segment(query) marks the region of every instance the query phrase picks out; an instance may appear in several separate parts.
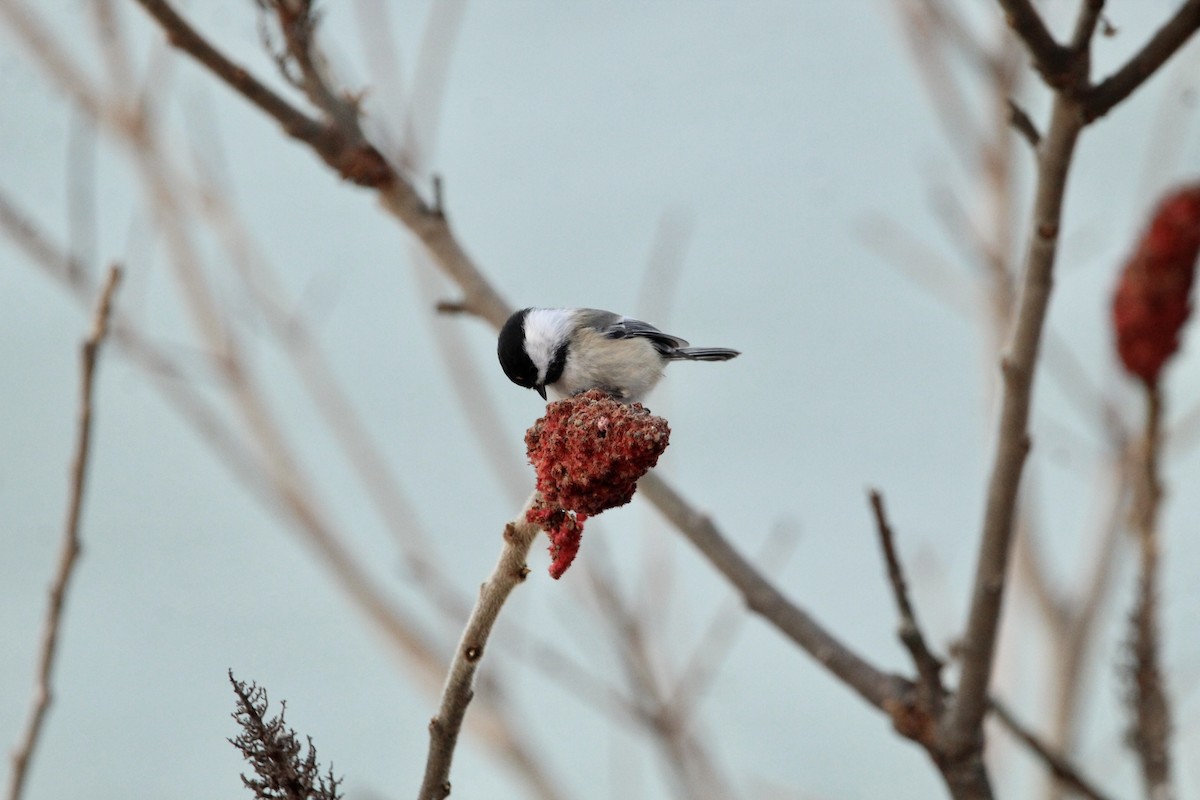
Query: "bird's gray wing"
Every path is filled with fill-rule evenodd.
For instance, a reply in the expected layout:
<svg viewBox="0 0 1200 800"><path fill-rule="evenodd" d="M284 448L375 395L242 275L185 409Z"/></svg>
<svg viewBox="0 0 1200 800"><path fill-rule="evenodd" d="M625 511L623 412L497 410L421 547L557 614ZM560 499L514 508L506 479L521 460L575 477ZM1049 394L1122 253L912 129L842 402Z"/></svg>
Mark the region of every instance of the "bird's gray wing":
<svg viewBox="0 0 1200 800"><path fill-rule="evenodd" d="M586 322L592 325L607 337L616 339L638 337L649 339L657 349L665 353L688 346L688 342L682 338L665 333L649 323L603 311L589 311Z"/></svg>

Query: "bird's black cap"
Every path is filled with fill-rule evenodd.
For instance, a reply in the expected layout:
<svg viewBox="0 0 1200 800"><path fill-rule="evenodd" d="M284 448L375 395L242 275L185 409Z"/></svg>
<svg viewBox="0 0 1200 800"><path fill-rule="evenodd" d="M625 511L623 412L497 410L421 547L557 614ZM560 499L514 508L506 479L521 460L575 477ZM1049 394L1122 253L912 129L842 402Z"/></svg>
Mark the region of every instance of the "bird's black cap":
<svg viewBox="0 0 1200 800"><path fill-rule="evenodd" d="M537 369L525 349L524 321L531 309L526 308L512 314L500 330L498 339L497 352L500 363L505 373L513 383L526 388L535 388L538 378Z"/></svg>

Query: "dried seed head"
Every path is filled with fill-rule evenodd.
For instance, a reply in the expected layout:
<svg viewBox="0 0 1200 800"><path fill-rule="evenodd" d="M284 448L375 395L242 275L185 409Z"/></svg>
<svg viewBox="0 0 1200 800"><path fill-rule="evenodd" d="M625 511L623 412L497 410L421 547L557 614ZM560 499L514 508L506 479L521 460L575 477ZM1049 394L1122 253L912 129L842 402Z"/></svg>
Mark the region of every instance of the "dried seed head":
<svg viewBox="0 0 1200 800"><path fill-rule="evenodd" d="M1191 311L1190 291L1194 279L1197 256L1200 252L1200 185L1176 191L1161 202L1135 252L1126 264L1119 278L1112 304L1113 323L1117 350L1125 369L1151 387L1157 384L1163 366L1179 349L1181 330Z"/></svg>
<svg viewBox="0 0 1200 800"><path fill-rule="evenodd" d="M638 480L655 464L668 445L670 431L666 420L651 414L639 404L625 405L596 389L549 405L546 416L538 420L526 434L528 458L535 468L541 500L528 514L528 520L541 526L551 538L552 576L558 578L571 562L578 550L584 518L630 502Z"/></svg>

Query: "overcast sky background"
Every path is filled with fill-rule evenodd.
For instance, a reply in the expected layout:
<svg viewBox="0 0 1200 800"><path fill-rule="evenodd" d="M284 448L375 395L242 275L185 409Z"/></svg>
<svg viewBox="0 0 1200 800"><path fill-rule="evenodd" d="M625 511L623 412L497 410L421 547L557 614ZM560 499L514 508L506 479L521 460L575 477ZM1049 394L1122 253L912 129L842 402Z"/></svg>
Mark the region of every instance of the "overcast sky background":
<svg viewBox="0 0 1200 800"><path fill-rule="evenodd" d="M513 305L586 305L639 314L696 344L739 348L733 363L675 365L648 405L671 420L672 446L659 468L747 553L757 553L778 525L800 533L795 553L773 572L789 595L876 664L906 673L864 494L869 485L885 491L929 636L942 651L962 627L992 438L978 306L948 307L865 244L864 230L881 217L931 246L968 282L973 274L934 210L934 190L950 187L976 213L974 185L944 141L889 2L797 0L790 2L469 2L455 46L430 167L444 178L446 209L463 244ZM419 782L435 697L413 679L339 591L310 550L238 481L119 351L106 350L99 376L91 479L82 532L85 550L69 599L54 704L26 797L244 797L225 670L263 683L345 779L349 797L411 797ZM484 458L435 347L435 338L460 329L520 472L524 431L543 409L536 395L509 384L494 361L494 334L478 320L436 317L408 237L365 191L342 183L272 122L190 63L164 55L161 38L132 3L119 3L142 70L161 70L178 152L221 179L263 258L282 276L284 305L308 320L374 439L417 504L419 520L466 596L486 576L499 550L499 531L520 504ZM0 254L0 740L9 749L25 723L47 587L59 548L78 385L77 351L88 315L5 240ZM891 734L888 723L761 622L749 620L698 714L718 764L745 797L927 799L944 791L922 752ZM1193 43L1141 92L1084 135L1072 173L1050 329L1072 348L1093 384L1121 395L1132 420L1138 400L1113 367L1106 306L1115 274L1161 191L1200 172L1194 116L1200 49ZM484 663L512 682L515 703L552 776L578 798L672 797L648 740L547 682L512 649ZM0 188L63 241L71 238L69 156L80 122L7 31L0 40ZM391 539L238 290L216 246L209 265L285 424L341 530L400 602L411 602ZM103 139L95 150L94 266L120 259L128 270L116 303L174 354L201 361L126 155ZM1166 466L1164 609L1182 796L1200 797L1198 712L1200 455L1192 447ZM1076 575L1094 519L1098 433L1043 375L1036 388L1033 467L1056 577ZM397 143L428 2L326 3L325 42L345 83L365 88L379 141ZM675 595L661 649L678 666L732 593L642 502L590 522L579 560L608 554L628 588L645 579L642 554L670 551ZM536 629L621 686L607 634L597 625L580 563L555 583L541 542L495 636ZM1088 711L1083 760L1101 783L1131 795L1137 775L1120 742L1118 626L1109 625ZM190 2L189 17L242 64L279 84L258 39L252 2ZM520 798L526 790L486 749L467 737L454 763L454 797ZM1119 33L1100 42L1095 69L1101 75L1142 43L1175 2L1113 2L1106 13ZM1038 672L1044 641L1030 633L1002 663L1000 685L1029 720L1046 704ZM650 254L662 225L684 231L679 284L666 303L642 291ZM38 5L83 63L99 66L85 1ZM1195 335L1167 379L1169 417L1179 420L1200 401ZM361 46L363 18L385 19L402 68L381 76ZM1021 797L1035 771L1002 747L1006 796ZM1126 564L1114 614L1121 617L1133 589ZM416 612L451 641L459 634L424 608ZM1049 13L1060 31L1073 8L1055 2ZM1044 120L1044 96L1026 96L1034 120ZM998 12L985 2L975 12L982 31Z"/></svg>

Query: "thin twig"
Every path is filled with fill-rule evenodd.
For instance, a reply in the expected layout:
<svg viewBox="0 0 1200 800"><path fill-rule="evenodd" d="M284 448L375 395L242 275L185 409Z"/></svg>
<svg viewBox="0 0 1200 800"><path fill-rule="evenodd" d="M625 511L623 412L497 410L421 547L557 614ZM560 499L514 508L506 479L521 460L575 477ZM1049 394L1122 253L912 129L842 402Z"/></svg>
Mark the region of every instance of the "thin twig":
<svg viewBox="0 0 1200 800"><path fill-rule="evenodd" d="M249 101L275 119L289 135L307 142L315 140L323 127L320 122L304 113L217 50L164 0L136 0L161 26L170 44L191 55L206 68Z"/></svg>
<svg viewBox="0 0 1200 800"><path fill-rule="evenodd" d="M1200 27L1200 0L1188 0L1178 10L1173 17L1160 27L1144 47L1112 75L1083 94L1082 99L1085 117L1090 121L1102 116L1127 97L1161 67Z"/></svg>
<svg viewBox="0 0 1200 800"><path fill-rule="evenodd" d="M1009 120L1011 125L1029 144L1034 151L1038 150L1041 140L1041 135L1036 126L1025 110L1012 99L1008 99L1007 104L1009 112Z"/></svg>
<svg viewBox="0 0 1200 800"><path fill-rule="evenodd" d="M438 712L429 724L430 744L423 781L418 796L420 800L441 800L450 794L450 769L458 737L468 705L474 695L474 677L493 626L505 601L514 588L530 574L525 560L540 527L526 521L526 514L538 496L534 494L514 520L505 526L501 553L493 572L482 586L478 600L465 627L448 672Z"/></svg>
<svg viewBox="0 0 1200 800"><path fill-rule="evenodd" d="M98 353L107 333L114 293L121 277L120 267L112 266L100 293L92 320L91 329L81 348L81 386L75 456L72 463L67 514L57 570L50 590L49 603L43 629L33 704L24 734L14 754L8 796L9 800L20 800L26 783L28 769L40 740L46 716L53 699L53 675L67 592L81 548L79 531L89 463L95 375Z"/></svg>
<svg viewBox="0 0 1200 800"><path fill-rule="evenodd" d="M1104 9L1105 0L1084 0L1071 41L1070 48L1075 54L1090 54L1090 44Z"/></svg>
<svg viewBox="0 0 1200 800"><path fill-rule="evenodd" d="M466 0L447 0L431 6L422 35L408 100L404 104L404 141L396 158L409 175L426 175L432 167L445 92L454 49L464 17ZM513 503L520 503L528 493L527 477L518 465L511 438L505 436L497 405L491 401L485 370L479 368L476 354L467 339L471 332L466 326L445 323L433 317L427 317L439 358L460 401L475 441L479 443L485 460ZM451 311L451 304L436 301L445 291L445 285L428 252L419 242L410 240L411 261L423 303L433 302L439 314L470 313L468 302L460 303L458 309ZM431 179L432 197L428 215L444 219L446 211L442 177L435 173Z"/></svg>
<svg viewBox="0 0 1200 800"><path fill-rule="evenodd" d="M1031 600L1045 622L1052 630L1065 624L1067 613L1067 601L1051 576L1035 525L1035 509L1039 507L1034 485L1029 485L1017 513L1015 539L1013 547L1014 569L1014 580L1025 587Z"/></svg>
<svg viewBox="0 0 1200 800"><path fill-rule="evenodd" d="M80 104L100 122L137 156L135 163L139 167L177 266L182 295L189 303L203 334L215 350L224 351L220 366L247 428L253 431L262 456L253 455L237 441L226 436L216 441L254 488L260 489L268 504L286 518L325 559L337 582L394 644L420 667L422 676L433 680L437 670L436 648L417 620L407 617L364 570L325 519L310 488L303 484L294 460L261 395L232 350L226 327L204 278L200 258L184 222L180 199L174 195L182 181L164 157L152 126L109 115L99 99ZM205 433L227 430L199 397L187 394L152 368L151 373L165 392ZM0 219L1 223L17 232L35 259L52 262L55 254L47 239L11 208ZM31 50L47 73L57 81L69 80L71 72L58 69L65 56L30 42ZM129 341L154 366L169 365L128 328L115 327L115 339ZM32 31L42 30L30 11L13 0L5 0L0 5ZM85 273L78 269L68 271L63 279L76 291Z"/></svg>
<svg viewBox="0 0 1200 800"><path fill-rule="evenodd" d="M977 73L984 74L994 72L997 61L984 43L983 37L974 32L964 16L967 10L952 0L922 0L921 8L930 23L929 27L941 34L936 40L952 45L962 59Z"/></svg>
<svg viewBox="0 0 1200 800"><path fill-rule="evenodd" d="M189 54L244 97L276 120L288 135L306 143L328 164L347 180L364 186L381 187L396 179L396 174L377 150L364 140L357 130L340 127L336 120L320 121L301 111L218 51L164 0L136 0L162 27L172 45Z"/></svg>
<svg viewBox="0 0 1200 800"><path fill-rule="evenodd" d="M1171 785L1170 737L1171 731L1170 706L1166 696L1160 662L1160 630L1158 592L1160 550L1158 520L1162 491L1158 470L1161 432L1162 400L1159 388L1155 385L1147 388L1146 419L1141 461L1136 481L1133 521L1140 543L1140 569L1137 598L1131 620L1131 685L1130 700L1134 717L1130 740L1140 763L1147 796L1155 800L1167 800L1175 795Z"/></svg>
<svg viewBox="0 0 1200 800"><path fill-rule="evenodd" d="M706 630L679 672L671 696L670 704L679 709L678 716L685 721L693 712L718 674L720 666L732 650L736 633L749 618L734 597L728 605L714 613ZM788 562L799 540L799 536L790 525L780 524L775 526L756 558L765 575L780 572Z"/></svg>
<svg viewBox="0 0 1200 800"><path fill-rule="evenodd" d="M675 783L678 795L696 800L725 800L736 797L732 786L718 768L714 754L689 728L678 707L669 699L660 650L654 648L655 638L651 631L655 618L642 612L618 591L618 583L605 546L592 551L586 569L590 589L600 608L600 617L611 634L616 652L620 657L640 718L660 750L663 761Z"/></svg>
<svg viewBox="0 0 1200 800"><path fill-rule="evenodd" d="M275 13L286 50L276 56L284 77L290 77L294 74L288 70L288 64L294 64L299 73L298 80L293 82L302 90L313 105L322 111L329 120L342 130L353 133L360 139L362 135L359 125L359 107L350 95L340 94L332 88L330 79L326 76L327 62L317 48L315 38L320 15L311 0L257 0L264 13Z"/></svg>
<svg viewBox="0 0 1200 800"><path fill-rule="evenodd" d="M1064 85L1071 55L1070 51L1056 41L1030 0L997 0L1005 14L1008 23L1026 44L1033 58L1034 66L1049 86L1056 87Z"/></svg>
<svg viewBox="0 0 1200 800"><path fill-rule="evenodd" d="M453 234L444 215L434 213L412 185L393 170L368 143L347 141L346 135L304 114L218 51L163 0L137 0L160 26L172 45L190 55L245 98L278 121L287 134L309 145L329 164L349 179L378 188L384 208L406 226L426 247L436 262L464 291L463 306L499 329L512 310L482 274ZM356 178L345 171L361 158L364 173Z"/></svg>
<svg viewBox="0 0 1200 800"><path fill-rule="evenodd" d="M113 108L101 100L102 94L89 78L90 74L75 63L55 39L52 31L25 5L15 0L0 0L0 17L39 59L44 69L72 99L91 117L113 122Z"/></svg>
<svg viewBox="0 0 1200 800"><path fill-rule="evenodd" d="M911 655L919 676L918 682L926 710L936 718L941 712L941 701L944 691L941 679L942 662L929 650L911 602L902 566L895 548L893 530L887 518L883 497L879 491L872 489L868 494L886 564L889 581L900 616L899 638Z"/></svg>
<svg viewBox="0 0 1200 800"><path fill-rule="evenodd" d="M1091 527L1098 530L1097 543L1081 580L1082 589L1073 600L1064 599L1061 618L1051 621L1049 630L1052 640L1053 701L1050 713L1049 744L1062 754L1069 757L1075 750L1078 737L1079 709L1086 685L1101 613L1112 593L1119 554L1122 550L1125 513L1128 507L1129 483L1131 479L1130 459L1118 451L1109 467L1111 477L1097 486L1097 496L1104 505L1101 521ZM1046 797L1054 800L1062 796L1057 782L1047 787Z"/></svg>
<svg viewBox="0 0 1200 800"><path fill-rule="evenodd" d="M430 542L414 503L333 373L333 369L308 324L300 315L287 312L280 299L285 296L281 284L265 258L258 253L243 226L237 209L210 179L196 188L204 201L201 208L227 253L229 260L280 346L288 356L300 380L329 429L383 521L392 532L408 575L424 589L438 610L456 620L466 613L468 600L455 588L431 555Z"/></svg>
<svg viewBox="0 0 1200 800"><path fill-rule="evenodd" d="M859 236L863 245L888 262L899 274L936 301L968 321L974 318L974 299L967 283L943 255L890 217L876 214L863 219L859 227Z"/></svg>
<svg viewBox="0 0 1200 800"><path fill-rule="evenodd" d="M1091 800L1110 800L1110 796L1104 793L1081 775L1077 769L1062 755L1051 748L1020 722L1004 704L994 698L990 702L990 708L995 717L1015 737L1034 753L1047 767L1053 776L1065 787Z"/></svg>
<svg viewBox="0 0 1200 800"><path fill-rule="evenodd" d="M1030 445L1028 426L1034 375L1050 295L1066 179L1075 143L1084 123L1075 104L1060 95L1055 100L1050 127L1039 160L1039 173L1025 276L1010 348L1002 363L1004 390L999 423L998 442L989 482L982 538L968 621L963 641L963 663L959 691L942 732L948 749L977 747L992 670L1003 594L1008 574L1008 555L1013 533L1019 483Z"/></svg>
<svg viewBox="0 0 1200 800"><path fill-rule="evenodd" d="M919 3L895 2L896 8L900 14L912 58L924 84L929 90L928 95L939 122L951 134L948 138L955 154L968 169L975 169L974 153L962 145L978 137L971 116L971 104L957 81L942 38L932 35L937 30L964 30L956 13L943 8L940 3L926 2ZM958 50L972 61L986 60L986 56L973 39L964 39Z"/></svg>
<svg viewBox="0 0 1200 800"><path fill-rule="evenodd" d="M652 472L639 481L639 494L649 500L742 594L749 608L760 615L873 706L882 710L907 691L906 682L900 677L884 673L863 659L819 624L808 614L789 600L731 545L708 517L697 511L665 481Z"/></svg>

